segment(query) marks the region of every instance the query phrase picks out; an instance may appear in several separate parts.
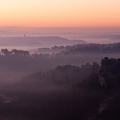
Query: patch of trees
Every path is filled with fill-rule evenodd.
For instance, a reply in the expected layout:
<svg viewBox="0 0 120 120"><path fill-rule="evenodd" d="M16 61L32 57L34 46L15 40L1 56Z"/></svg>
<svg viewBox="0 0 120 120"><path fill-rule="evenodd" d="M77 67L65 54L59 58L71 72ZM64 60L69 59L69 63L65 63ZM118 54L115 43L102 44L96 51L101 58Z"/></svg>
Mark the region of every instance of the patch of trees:
<svg viewBox="0 0 120 120"><path fill-rule="evenodd" d="M47 48L40 48L34 51L33 49L34 52L40 54L38 53L47 54L54 54L62 52L67 50L67 47L61 46L53 46L55 47Z"/></svg>
<svg viewBox="0 0 120 120"><path fill-rule="evenodd" d="M71 46L56 46L49 48L40 48L37 50L35 51L38 53L68 53L66 54L71 53L80 53L85 52L83 53L87 52L104 53L120 53L120 43L114 43L112 44L78 44Z"/></svg>
<svg viewBox="0 0 120 120"><path fill-rule="evenodd" d="M84 52L88 52L103 53L120 53L120 43L114 43L112 44L90 44L78 45L70 46L68 47L67 45L67 50L64 52L69 53L76 53L79 52L77 53L81 52L79 53Z"/></svg>
<svg viewBox="0 0 120 120"><path fill-rule="evenodd" d="M116 59L112 58L109 59L108 57L104 57L106 58L102 59L101 64L100 74L105 80L105 86L111 88L119 88L120 84L120 79L119 81L120 75L120 58Z"/></svg>
<svg viewBox="0 0 120 120"><path fill-rule="evenodd" d="M20 50L14 49L10 51L7 49L2 49L1 51L1 55L6 56L13 56L11 55L20 56L29 56L31 54L29 52L24 50Z"/></svg>
<svg viewBox="0 0 120 120"><path fill-rule="evenodd" d="M59 66L54 69L46 71L47 72L39 72L31 74L27 76L22 79L20 84L21 84L22 88L24 86L31 87L29 86L34 87L32 86L41 87L42 85L46 85L45 86L49 84L60 85L68 85L76 87L80 86L79 85L82 81L86 81L86 80L94 78L94 82L96 77L93 75L98 75L100 67L99 64L98 64L94 62L92 65L88 63L84 65L83 65L80 67L69 65Z"/></svg>

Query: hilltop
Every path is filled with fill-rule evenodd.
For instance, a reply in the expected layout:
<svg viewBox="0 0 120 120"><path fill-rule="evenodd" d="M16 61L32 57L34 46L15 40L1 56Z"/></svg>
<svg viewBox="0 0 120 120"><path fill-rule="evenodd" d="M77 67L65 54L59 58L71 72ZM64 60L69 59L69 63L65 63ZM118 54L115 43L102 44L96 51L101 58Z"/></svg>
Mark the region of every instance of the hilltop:
<svg viewBox="0 0 120 120"><path fill-rule="evenodd" d="M57 46L62 46L71 45L80 44L84 44L88 42L81 40L71 40L57 36L50 36L34 37L29 37L25 36L23 37L0 37L0 45L1 47L5 46L10 47L21 47L19 46L23 47L21 46L26 47L41 47L39 48L44 47L51 47L56 45Z"/></svg>

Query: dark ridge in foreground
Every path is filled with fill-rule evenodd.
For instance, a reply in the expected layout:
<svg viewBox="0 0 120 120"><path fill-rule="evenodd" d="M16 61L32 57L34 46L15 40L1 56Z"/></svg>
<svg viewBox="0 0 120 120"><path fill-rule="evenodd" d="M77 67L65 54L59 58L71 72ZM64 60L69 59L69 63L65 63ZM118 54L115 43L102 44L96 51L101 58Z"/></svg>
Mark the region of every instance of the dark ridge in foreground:
<svg viewBox="0 0 120 120"><path fill-rule="evenodd" d="M45 72L39 72L31 74L25 77L17 83L13 85L8 86L1 88L0 93L0 116L1 120L10 120L14 119L19 120L119 120L120 118L119 113L120 115L120 80L119 82L120 74L120 58L116 59L105 57L101 62L101 67L96 63L91 64L87 64L80 67L69 65L59 66L55 69L50 70Z"/></svg>

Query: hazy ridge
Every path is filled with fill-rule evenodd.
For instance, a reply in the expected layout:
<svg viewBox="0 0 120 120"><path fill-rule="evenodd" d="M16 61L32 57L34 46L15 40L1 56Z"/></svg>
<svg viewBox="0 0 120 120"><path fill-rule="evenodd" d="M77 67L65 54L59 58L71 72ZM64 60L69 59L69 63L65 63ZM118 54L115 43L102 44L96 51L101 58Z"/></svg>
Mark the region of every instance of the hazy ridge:
<svg viewBox="0 0 120 120"><path fill-rule="evenodd" d="M57 46L64 46L69 45L80 44L84 44L88 42L81 40L71 40L57 36L53 36L37 37L29 37L25 36L23 37L0 37L0 46L3 47L1 46L5 47L3 46L10 47L21 47L19 46L23 47L22 46L27 48L28 47L51 47L56 45Z"/></svg>

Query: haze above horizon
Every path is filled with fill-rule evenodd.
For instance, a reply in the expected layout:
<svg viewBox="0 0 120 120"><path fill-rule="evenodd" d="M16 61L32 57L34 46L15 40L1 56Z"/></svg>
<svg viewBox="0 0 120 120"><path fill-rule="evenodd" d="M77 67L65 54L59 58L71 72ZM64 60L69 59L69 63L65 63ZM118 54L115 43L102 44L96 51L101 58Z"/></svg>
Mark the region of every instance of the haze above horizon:
<svg viewBox="0 0 120 120"><path fill-rule="evenodd" d="M68 0L65 1L61 0L48 0L50 1L44 0L2 0L0 4L0 13L1 17L0 18L0 27L10 26L27 27L120 27L120 9L119 4L120 6L120 0L114 0L116 1L110 0Z"/></svg>

